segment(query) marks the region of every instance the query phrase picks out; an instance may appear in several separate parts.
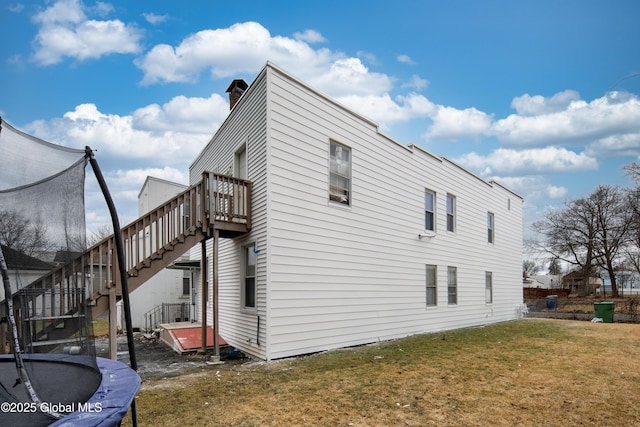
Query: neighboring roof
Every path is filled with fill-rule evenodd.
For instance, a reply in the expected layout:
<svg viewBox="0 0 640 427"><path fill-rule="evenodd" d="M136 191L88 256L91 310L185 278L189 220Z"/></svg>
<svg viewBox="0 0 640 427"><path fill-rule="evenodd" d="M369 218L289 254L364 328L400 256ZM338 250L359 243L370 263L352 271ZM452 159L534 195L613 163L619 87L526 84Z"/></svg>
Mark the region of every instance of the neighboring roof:
<svg viewBox="0 0 640 427"><path fill-rule="evenodd" d="M164 184L185 190L189 187L186 185L163 179L151 176L147 176L138 194L138 198L140 198L146 186L147 187L148 186L150 182L156 182Z"/></svg>
<svg viewBox="0 0 640 427"><path fill-rule="evenodd" d="M2 250L8 270L33 270L48 271L54 268L54 265L48 263L15 250L4 245L1 245Z"/></svg>
<svg viewBox="0 0 640 427"><path fill-rule="evenodd" d="M184 260L182 261L176 261L168 265L167 268L172 269L187 269L200 268L200 261L198 260Z"/></svg>

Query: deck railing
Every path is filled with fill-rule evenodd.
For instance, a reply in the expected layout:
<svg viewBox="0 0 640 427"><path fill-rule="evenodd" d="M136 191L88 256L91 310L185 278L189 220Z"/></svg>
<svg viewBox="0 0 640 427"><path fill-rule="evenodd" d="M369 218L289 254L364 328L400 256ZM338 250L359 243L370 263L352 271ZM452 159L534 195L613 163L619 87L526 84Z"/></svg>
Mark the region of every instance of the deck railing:
<svg viewBox="0 0 640 427"><path fill-rule="evenodd" d="M221 237L249 231L251 227L251 181L205 172L201 181L121 229L124 245L126 270L131 281L139 281L128 287L132 291L151 275L140 275L144 269L152 269L154 274L188 250L189 246L212 235L212 230L217 228L225 231ZM80 287L87 289L87 297L95 306L100 298L107 295L115 287L119 293L120 288L114 234L87 249L84 253L77 255L68 264L55 269L28 285L27 289L42 289ZM72 310L65 306L66 313Z"/></svg>

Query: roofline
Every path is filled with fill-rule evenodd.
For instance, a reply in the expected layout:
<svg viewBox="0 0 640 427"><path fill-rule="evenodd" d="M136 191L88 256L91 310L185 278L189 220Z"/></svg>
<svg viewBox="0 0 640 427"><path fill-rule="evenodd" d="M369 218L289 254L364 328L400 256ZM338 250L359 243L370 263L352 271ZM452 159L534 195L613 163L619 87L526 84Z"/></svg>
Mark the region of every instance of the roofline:
<svg viewBox="0 0 640 427"><path fill-rule="evenodd" d="M380 131L378 123L364 116L317 89L286 71L270 61L267 61L260 71L248 86L247 89L230 112L217 130L190 165L189 169L201 159L205 152L207 147L211 142L217 133L222 129L237 106L252 90L254 83L263 77L270 70L274 71L308 90L324 100L345 111L373 127L379 136L414 154L416 150L440 162L447 162L474 177L480 181L491 187L495 185L507 191L522 200L524 200L522 196L494 180L488 181L474 173L466 169L455 162L443 156L438 156L419 146L414 143L406 144L402 143Z"/></svg>

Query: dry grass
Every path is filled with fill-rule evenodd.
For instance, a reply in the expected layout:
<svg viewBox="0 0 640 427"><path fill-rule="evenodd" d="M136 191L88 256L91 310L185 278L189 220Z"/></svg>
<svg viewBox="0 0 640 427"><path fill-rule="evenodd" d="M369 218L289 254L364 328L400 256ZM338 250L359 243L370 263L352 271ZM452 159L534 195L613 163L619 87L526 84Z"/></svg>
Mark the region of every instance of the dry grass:
<svg viewBox="0 0 640 427"><path fill-rule="evenodd" d="M105 318L99 318L92 321L92 331L94 337L103 337L108 336L109 332L109 327L108 318L104 317Z"/></svg>
<svg viewBox="0 0 640 427"><path fill-rule="evenodd" d="M284 360L265 364L219 365L178 377L145 381L137 399L138 422L141 426L226 425L249 426L317 425L322 426L428 426L511 426L515 425L544 426L586 425L627 426L640 424L640 406L637 401L640 378L640 324L612 324L551 320L525 320L479 328L420 336L363 347L334 351L303 358ZM128 416L123 425L132 425Z"/></svg>

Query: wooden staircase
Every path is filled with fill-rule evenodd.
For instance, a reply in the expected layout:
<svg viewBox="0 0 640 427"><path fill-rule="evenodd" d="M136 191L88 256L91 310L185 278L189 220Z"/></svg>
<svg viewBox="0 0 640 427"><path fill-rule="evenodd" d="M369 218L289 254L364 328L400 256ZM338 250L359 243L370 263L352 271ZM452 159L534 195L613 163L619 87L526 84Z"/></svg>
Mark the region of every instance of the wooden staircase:
<svg viewBox="0 0 640 427"><path fill-rule="evenodd" d="M192 247L215 234L224 238L235 237L251 230L251 201L252 183L246 180L205 172L201 181L120 230L124 244L125 259L129 292L133 291L182 255ZM63 341L64 322L84 317L85 300L91 310L91 317L96 318L109 310L112 316L115 311L115 304L122 294L115 244L115 236L111 235L73 258L70 262L54 270L28 285L13 296L16 318L26 332L32 347L50 346L43 341ZM84 295L77 295L79 288Z"/></svg>

